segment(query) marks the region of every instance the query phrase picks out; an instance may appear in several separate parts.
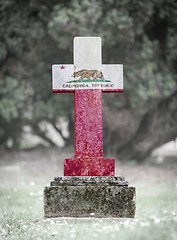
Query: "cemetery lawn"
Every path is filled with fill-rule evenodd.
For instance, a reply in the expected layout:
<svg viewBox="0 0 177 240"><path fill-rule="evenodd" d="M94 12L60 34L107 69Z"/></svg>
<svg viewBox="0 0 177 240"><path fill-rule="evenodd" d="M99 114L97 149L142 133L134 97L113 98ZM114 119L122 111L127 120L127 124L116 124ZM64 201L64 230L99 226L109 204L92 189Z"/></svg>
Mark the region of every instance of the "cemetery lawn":
<svg viewBox="0 0 177 240"><path fill-rule="evenodd" d="M107 219L99 218L73 219L66 218L56 219L43 219L43 191L44 187L51 180L51 172L45 172L44 169L45 161L41 166L41 170L38 166L38 171L42 170L43 174L36 175L33 170L37 163L33 161L33 168L27 170L24 162L18 163L21 167L20 174L17 184L15 181L0 185L0 239L39 239L59 239L64 240L75 239L79 240L101 239L109 240L114 239L140 239L144 240L149 239L162 240L166 239L173 240L177 240L177 183L176 170L147 165L143 165L119 164L120 172L126 172L125 175L131 186L136 186L136 219ZM12 174L8 174L9 180ZM56 163L56 167L61 165ZM50 169L49 162L48 169Z"/></svg>

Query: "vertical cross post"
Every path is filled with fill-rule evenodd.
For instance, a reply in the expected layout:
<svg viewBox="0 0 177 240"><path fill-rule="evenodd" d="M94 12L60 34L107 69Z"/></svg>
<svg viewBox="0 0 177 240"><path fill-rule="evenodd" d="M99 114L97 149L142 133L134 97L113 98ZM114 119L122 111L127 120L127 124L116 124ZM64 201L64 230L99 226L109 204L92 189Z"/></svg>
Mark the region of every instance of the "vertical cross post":
<svg viewBox="0 0 177 240"><path fill-rule="evenodd" d="M75 159L92 159L103 158L103 145L102 122L102 91L99 89L87 89L85 90L75 90L74 96L75 112Z"/></svg>
<svg viewBox="0 0 177 240"><path fill-rule="evenodd" d="M75 105L74 109L75 113L75 159L85 159L86 162L88 158L89 159L98 158L103 158L103 145L102 122L102 93L101 89L76 89L74 95L74 103ZM98 38L74 38L74 63L75 71L77 72L84 69L97 70L101 70L101 39L97 37Z"/></svg>
<svg viewBox="0 0 177 240"><path fill-rule="evenodd" d="M115 166L114 159L103 159L103 144L102 121L102 89L76 89L74 93L74 100L75 108L74 106L75 116L75 159L65 159L64 166L64 176L113 176ZM74 39L74 64L75 72L86 70L93 70L92 71L96 70L101 71L102 58L101 53L101 38L98 37L94 38L78 38L80 37Z"/></svg>

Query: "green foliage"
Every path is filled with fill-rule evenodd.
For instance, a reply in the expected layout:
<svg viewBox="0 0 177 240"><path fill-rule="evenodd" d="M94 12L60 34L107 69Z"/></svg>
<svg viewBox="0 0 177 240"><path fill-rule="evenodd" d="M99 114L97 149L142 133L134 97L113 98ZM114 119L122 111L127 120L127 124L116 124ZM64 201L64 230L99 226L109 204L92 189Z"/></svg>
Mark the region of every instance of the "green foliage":
<svg viewBox="0 0 177 240"><path fill-rule="evenodd" d="M11 77L6 77L5 82L1 81L0 80L1 95L2 99L0 103L0 110L2 118L6 120L6 121L10 121L21 116L22 112L24 112L26 108L29 98L34 95L34 90L30 87L26 86L25 80L20 82L20 81Z"/></svg>
<svg viewBox="0 0 177 240"><path fill-rule="evenodd" d="M103 44L103 63L124 63L124 79L127 99L118 104L116 103L117 99L113 98L112 104L116 111L118 106L119 110L127 106L138 115L142 116L155 106L163 99L171 95L176 87L177 72L176 69L177 47L176 25L177 15L177 4L175 0L168 1L164 0L142 1L140 0L132 2L131 0L117 1L111 0L98 0L48 1L39 1L35 0L21 1L12 0L10 1L1 1L0 6L0 61L1 65L0 82L0 116L1 120L0 133L0 138L2 145L6 144L7 136L12 134L8 131L10 125L15 124L14 119L20 119L22 126L27 120L29 124L36 125L42 120L48 120L55 124L57 116L69 116L73 114L72 96L64 94L53 95L51 91L51 65L54 63L72 63L73 38L76 36L101 36ZM108 104L109 100L105 95L105 104ZM16 137L18 139L21 130Z"/></svg>

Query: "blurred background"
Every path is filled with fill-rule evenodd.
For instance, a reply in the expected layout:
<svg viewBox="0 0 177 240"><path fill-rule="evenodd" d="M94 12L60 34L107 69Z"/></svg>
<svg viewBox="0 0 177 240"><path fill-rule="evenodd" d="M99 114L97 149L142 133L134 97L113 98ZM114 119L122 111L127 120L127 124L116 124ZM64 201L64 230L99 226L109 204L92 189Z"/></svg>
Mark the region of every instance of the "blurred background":
<svg viewBox="0 0 177 240"><path fill-rule="evenodd" d="M52 94L51 64L61 63L66 64L73 63L73 37L78 36L100 36L102 40L103 63L119 63L124 65L124 92L116 94L103 94L104 153L105 156L115 156L119 161L126 160L133 160L137 162L141 162L148 158L155 157L157 161L162 162L164 158L170 156L177 160L177 153L175 140L177 136L177 62L177 2L173 0L156 0L146 1L138 0L134 1L128 0L75 0L69 1L63 0L1 0L0 5L0 150L2 158L6 152L11 159L10 154L22 151L28 151L35 148L44 149L57 149L58 153L62 151L74 154L74 99L73 94ZM167 142L166 147L153 151Z"/></svg>

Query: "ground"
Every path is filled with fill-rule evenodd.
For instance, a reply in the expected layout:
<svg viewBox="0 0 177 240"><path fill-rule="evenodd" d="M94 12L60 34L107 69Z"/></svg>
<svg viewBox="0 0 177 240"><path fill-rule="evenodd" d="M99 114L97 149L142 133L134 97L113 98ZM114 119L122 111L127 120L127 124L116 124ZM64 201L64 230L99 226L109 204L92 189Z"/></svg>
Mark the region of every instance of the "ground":
<svg viewBox="0 0 177 240"><path fill-rule="evenodd" d="M175 161L171 162L155 164L154 161L144 163L139 165L134 161L127 163L116 162L116 175L119 176L123 175L128 180L130 185L136 187L136 219L96 219L92 218L82 219L43 219L43 188L56 176L61 176L63 172L63 158L74 157L68 153L55 148L48 149L44 148L37 148L39 149L17 152L1 152L0 165L0 239L67 239L85 239L155 239L159 240L166 239L177 239L177 207L176 203L177 195L177 164Z"/></svg>

